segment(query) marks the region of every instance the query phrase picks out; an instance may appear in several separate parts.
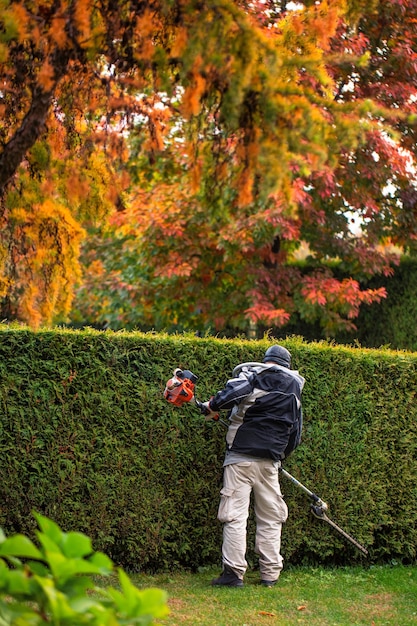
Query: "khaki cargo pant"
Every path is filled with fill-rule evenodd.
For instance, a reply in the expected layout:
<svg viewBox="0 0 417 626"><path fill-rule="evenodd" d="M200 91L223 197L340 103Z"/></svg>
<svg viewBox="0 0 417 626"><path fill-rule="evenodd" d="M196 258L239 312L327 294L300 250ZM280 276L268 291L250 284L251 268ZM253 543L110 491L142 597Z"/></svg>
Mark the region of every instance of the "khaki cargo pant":
<svg viewBox="0 0 417 626"><path fill-rule="evenodd" d="M224 524L223 531L222 560L224 564L228 566L242 579L247 568L246 553L246 533L251 493L253 492L256 523L256 533L255 550L259 557L259 567L262 580L277 580L282 569L283 561L280 552L282 523L286 521L288 514L288 508L282 496L278 476L278 469L271 460L262 460L256 461L247 461L225 466L224 471L223 485L218 513L218 520Z"/></svg>

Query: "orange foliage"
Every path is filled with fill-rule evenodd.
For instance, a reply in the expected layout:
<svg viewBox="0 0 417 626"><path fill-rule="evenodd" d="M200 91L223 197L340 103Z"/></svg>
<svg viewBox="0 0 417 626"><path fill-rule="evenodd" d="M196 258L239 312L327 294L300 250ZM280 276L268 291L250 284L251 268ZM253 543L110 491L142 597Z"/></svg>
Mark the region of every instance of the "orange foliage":
<svg viewBox="0 0 417 626"><path fill-rule="evenodd" d="M316 275L310 276L304 280L301 292L307 303L324 307L327 305L330 310L334 311L338 314L343 313L349 320L357 317L360 305L364 302L369 304L373 302L378 302L387 295L385 288L361 290L359 283L353 279L344 279L340 281L330 276L324 276L318 273Z"/></svg>
<svg viewBox="0 0 417 626"><path fill-rule="evenodd" d="M57 15L53 18L51 31L50 35L53 41L57 46L58 48L63 49L68 44L67 35L65 31L66 22L64 16L60 15Z"/></svg>
<svg viewBox="0 0 417 626"><path fill-rule="evenodd" d="M89 0L85 0L75 3L74 18L76 26L79 31L80 44L85 47L89 47L90 43L91 33L91 28L90 26L92 18L92 13L93 3Z"/></svg>
<svg viewBox="0 0 417 626"><path fill-rule="evenodd" d="M199 56L197 56L194 62L189 81L190 84L185 88L181 103L181 110L185 118L188 119L193 116L198 115L201 109L201 100L206 88L206 79L201 73L202 69L204 66L203 59Z"/></svg>
<svg viewBox="0 0 417 626"><path fill-rule="evenodd" d="M18 37L19 41L23 41L27 38L29 31L30 19L28 14L22 3L16 3L9 8L13 17L14 22L18 30Z"/></svg>
<svg viewBox="0 0 417 626"><path fill-rule="evenodd" d="M54 69L48 58L43 64L39 73L39 83L45 91L49 91L53 88L54 84Z"/></svg>
<svg viewBox="0 0 417 626"><path fill-rule="evenodd" d="M260 323L269 326L271 325L280 327L286 324L290 318L290 313L284 309L275 309L268 301L262 302L257 301L254 307L247 308L245 312L250 320L255 323Z"/></svg>
<svg viewBox="0 0 417 626"><path fill-rule="evenodd" d="M187 43L188 37L188 33L186 28L180 26L177 31L173 44L171 48L171 55L174 59L180 57L183 53Z"/></svg>
<svg viewBox="0 0 417 626"><path fill-rule="evenodd" d="M245 169L242 173L238 182L238 190L237 203L238 207L243 207L251 203L253 199L252 188L253 190L253 175L249 169Z"/></svg>

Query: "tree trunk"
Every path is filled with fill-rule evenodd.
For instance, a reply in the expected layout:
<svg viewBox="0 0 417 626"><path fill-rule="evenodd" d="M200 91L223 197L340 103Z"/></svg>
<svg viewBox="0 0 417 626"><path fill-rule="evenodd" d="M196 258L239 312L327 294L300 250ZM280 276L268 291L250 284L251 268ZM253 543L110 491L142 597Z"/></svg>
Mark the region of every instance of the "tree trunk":
<svg viewBox="0 0 417 626"><path fill-rule="evenodd" d="M44 130L46 118L48 113L52 98L52 91L45 92L41 87L37 86L34 91L31 105L23 120L21 125L14 135L4 147L0 157L0 195L2 194L6 185L11 179L28 151L34 144Z"/></svg>

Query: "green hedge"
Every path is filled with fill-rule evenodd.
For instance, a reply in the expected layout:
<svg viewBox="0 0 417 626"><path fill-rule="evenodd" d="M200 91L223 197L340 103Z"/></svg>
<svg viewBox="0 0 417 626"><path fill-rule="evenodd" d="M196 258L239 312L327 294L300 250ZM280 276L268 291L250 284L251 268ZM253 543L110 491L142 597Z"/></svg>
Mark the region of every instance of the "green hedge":
<svg viewBox="0 0 417 626"><path fill-rule="evenodd" d="M0 525L8 532L34 533L32 509L55 520L65 531L78 530L90 536L96 549L106 552L114 562L131 571L153 571L177 568L195 568L220 563L221 527L216 517L222 474L225 429L220 424L206 423L198 411L189 405L177 409L163 400L163 387L175 367L188 368L198 375L197 396L204 401L221 387L237 363L261 359L270 340L251 341L135 333L59 330L36 332L2 325L0 329L0 399L1 403L0 442ZM295 337L283 341L293 354L293 364L307 380L304 395L305 422L303 443L284 467L329 504L329 516L369 549L371 563L395 559L410 563L416 561L417 487L416 420L417 354L338 347L323 342L309 344ZM311 516L308 497L283 477L280 481L291 512L283 534L283 554L287 563L350 563L364 559L361 554L323 522Z"/></svg>

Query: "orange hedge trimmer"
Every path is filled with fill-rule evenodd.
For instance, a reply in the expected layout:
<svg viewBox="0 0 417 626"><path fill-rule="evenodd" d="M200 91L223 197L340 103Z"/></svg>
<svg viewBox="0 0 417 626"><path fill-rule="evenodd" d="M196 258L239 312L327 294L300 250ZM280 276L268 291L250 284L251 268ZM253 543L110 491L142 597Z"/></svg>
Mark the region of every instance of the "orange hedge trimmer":
<svg viewBox="0 0 417 626"><path fill-rule="evenodd" d="M204 415L208 413L202 402L198 401L195 397L195 385L198 378L189 370L182 370L176 367L173 377L168 380L164 392L164 396L167 401L175 406L180 407L187 403L195 404ZM306 493L312 501L310 508L314 516L326 522L340 534L364 554L368 555L367 549L360 544L327 516L328 505L318 496L307 488L288 472L281 467L280 468L281 473L294 484ZM212 420L221 422L224 426L228 427L228 424L217 415Z"/></svg>
<svg viewBox="0 0 417 626"><path fill-rule="evenodd" d="M168 380L164 392L164 396L166 400L175 406L180 407L187 403L195 404L200 411L204 414L208 414L202 402L198 401L195 397L194 393L197 376L193 374L190 370L181 370L180 368L176 368L173 373L173 377ZM211 418L215 421L220 421L227 427L229 427L227 423L220 419L218 414Z"/></svg>

